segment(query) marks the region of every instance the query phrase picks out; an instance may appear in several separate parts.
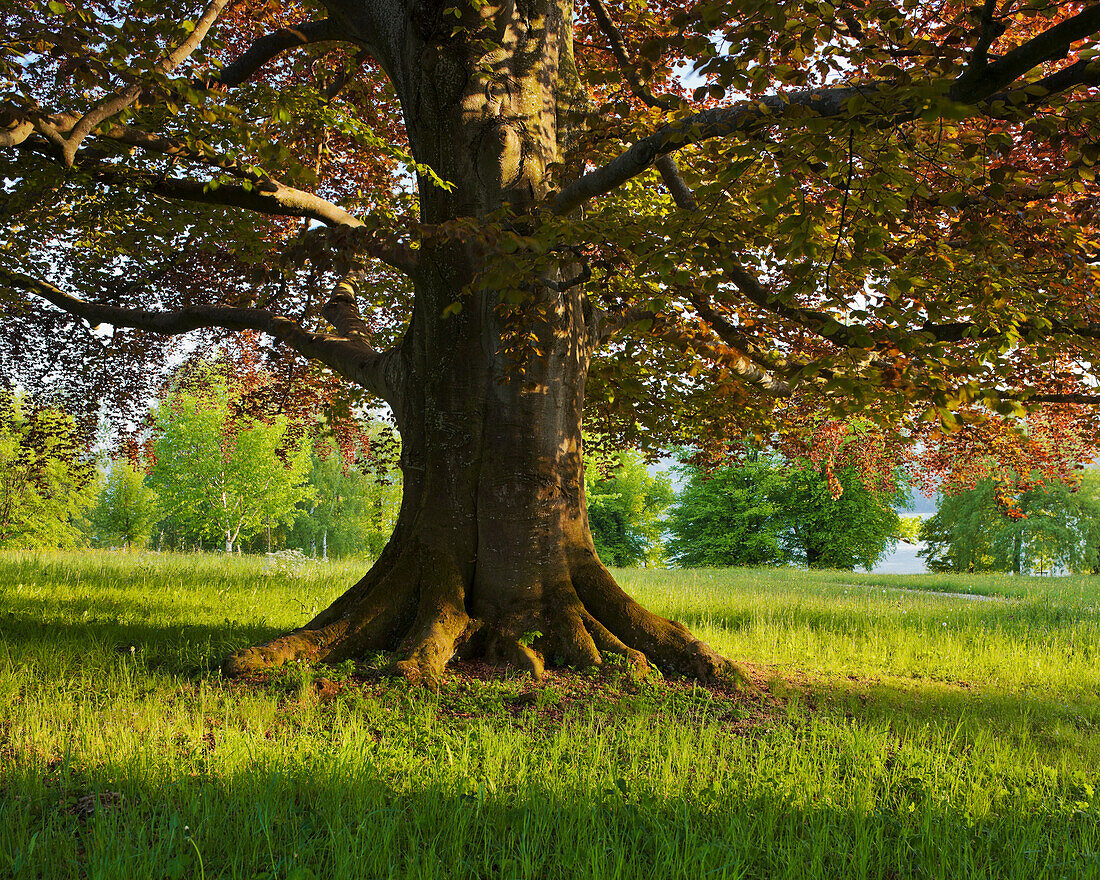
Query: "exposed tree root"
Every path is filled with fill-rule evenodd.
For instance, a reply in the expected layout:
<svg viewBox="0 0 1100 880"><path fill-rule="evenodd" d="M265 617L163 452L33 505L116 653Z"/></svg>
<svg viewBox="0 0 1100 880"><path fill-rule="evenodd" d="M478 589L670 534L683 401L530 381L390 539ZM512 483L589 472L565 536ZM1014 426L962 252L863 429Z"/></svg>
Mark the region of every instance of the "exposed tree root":
<svg viewBox="0 0 1100 880"><path fill-rule="evenodd" d="M324 647L324 631L311 631L302 629L293 631L261 645L238 650L225 659L222 666L223 674L229 677L238 677L247 675L266 668L278 666L301 659L315 661L321 658Z"/></svg>
<svg viewBox="0 0 1100 880"><path fill-rule="evenodd" d="M588 611L584 612L585 625L599 651L603 653L609 653L621 655L628 661L633 671L634 677L639 680L648 674L650 666L649 662L644 653L628 646L591 615Z"/></svg>
<svg viewBox="0 0 1100 880"><path fill-rule="evenodd" d="M412 682L437 687L445 666L455 654L463 641L468 639L474 626L465 609L465 587L457 566L449 558L442 558L422 570L416 619L397 648L402 658L394 663L393 670ZM424 579L430 573L431 581Z"/></svg>
<svg viewBox="0 0 1100 880"><path fill-rule="evenodd" d="M655 615L626 594L594 554L581 554L574 570L573 583L582 602L594 618L621 641L632 646L666 674L677 674L709 682L724 675L737 674L734 665L695 637L681 624Z"/></svg>
<svg viewBox="0 0 1100 880"><path fill-rule="evenodd" d="M547 665L586 668L602 664L606 654L619 655L627 661L635 678L646 676L653 664L664 674L710 681L724 677L746 680L739 670L680 624L657 616L628 596L590 550L574 554L567 579L556 578L551 587L517 591L517 595L542 597L536 602L510 606L506 619L474 618L468 611L471 605L461 568L449 556L420 551L403 553L385 570L379 570L382 559L363 580L307 625L262 645L241 650L226 659L223 669L227 676L239 676L292 661L337 662L382 650L394 652L393 672L413 683L437 688L447 665L457 655L467 659L480 656L509 665L540 679Z"/></svg>
<svg viewBox="0 0 1100 880"><path fill-rule="evenodd" d="M493 651L489 656L494 656L515 667L530 674L536 680L542 679L545 669L545 663L541 654L532 647L514 637L503 635L499 635L496 640Z"/></svg>
<svg viewBox="0 0 1100 880"><path fill-rule="evenodd" d="M578 601L574 606L565 609L552 620L548 628L548 635L539 639L536 644L556 665L584 668L599 665L602 661L600 651L585 625L583 617L585 611Z"/></svg>

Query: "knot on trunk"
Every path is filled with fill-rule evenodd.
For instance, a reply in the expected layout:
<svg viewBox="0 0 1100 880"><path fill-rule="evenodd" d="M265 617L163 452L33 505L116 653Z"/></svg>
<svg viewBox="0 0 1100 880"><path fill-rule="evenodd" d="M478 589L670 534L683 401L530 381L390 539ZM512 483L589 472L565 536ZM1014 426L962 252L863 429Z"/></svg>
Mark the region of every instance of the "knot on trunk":
<svg viewBox="0 0 1100 880"><path fill-rule="evenodd" d="M477 149L478 177L488 196L490 204L497 203L503 194L519 185L525 173L527 158L525 140L517 129L518 125L499 118L487 122L482 130Z"/></svg>

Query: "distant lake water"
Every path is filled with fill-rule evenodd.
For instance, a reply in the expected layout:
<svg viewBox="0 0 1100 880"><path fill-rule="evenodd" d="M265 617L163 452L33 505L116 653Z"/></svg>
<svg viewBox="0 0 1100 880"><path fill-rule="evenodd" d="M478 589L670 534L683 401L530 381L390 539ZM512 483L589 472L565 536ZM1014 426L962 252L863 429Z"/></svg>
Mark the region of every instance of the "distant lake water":
<svg viewBox="0 0 1100 880"><path fill-rule="evenodd" d="M927 573L928 569L923 560L917 556L917 552L925 546L924 542L913 544L899 542L892 554L883 558L880 562L872 571L873 573L890 574L920 574Z"/></svg>

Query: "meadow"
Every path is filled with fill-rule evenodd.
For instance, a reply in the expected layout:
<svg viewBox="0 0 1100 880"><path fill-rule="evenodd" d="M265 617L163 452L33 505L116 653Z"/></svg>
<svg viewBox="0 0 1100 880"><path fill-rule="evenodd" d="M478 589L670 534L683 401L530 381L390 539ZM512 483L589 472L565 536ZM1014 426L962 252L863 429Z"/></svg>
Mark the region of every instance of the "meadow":
<svg viewBox="0 0 1100 880"><path fill-rule="evenodd" d="M226 682L217 670L225 653L301 623L361 573L363 561L271 567L264 559L89 552L0 555L0 878L502 878L996 878L1100 877L1100 578L1016 578L1008 576L872 576L851 572L630 570L618 572L625 587L653 609L684 621L724 654L745 664L754 685L711 689L652 677L636 684L618 666L549 676L542 682L480 668L457 669L436 694L383 677L384 658L337 668L290 667L253 682Z"/></svg>

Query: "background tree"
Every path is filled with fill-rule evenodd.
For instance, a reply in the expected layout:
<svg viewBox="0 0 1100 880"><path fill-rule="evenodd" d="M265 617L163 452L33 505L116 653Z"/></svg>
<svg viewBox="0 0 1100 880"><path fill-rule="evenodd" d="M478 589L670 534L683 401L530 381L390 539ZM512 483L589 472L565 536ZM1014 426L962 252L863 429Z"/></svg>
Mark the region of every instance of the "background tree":
<svg viewBox="0 0 1100 880"><path fill-rule="evenodd" d="M787 490L787 476L783 468L767 457L757 453L749 455L741 465L716 469L710 472L698 467L685 466L682 474L688 478L679 492L669 517L666 553L675 564L685 567L769 566L786 563L788 557L782 539L785 518L781 515Z"/></svg>
<svg viewBox="0 0 1100 880"><path fill-rule="evenodd" d="M682 627L652 615L623 593L596 557L583 506L581 415L586 394L601 431L640 446L737 444L746 432L781 438L786 425L861 414L910 437L930 418L950 427L1049 405L1049 420L1077 418L1065 408L1095 402L1098 328L1092 167L1100 135L1091 44L1100 28L1100 7L1090 4L818 3L655 0L643 6L549 0L368 0L85 3L3 0L0 57L5 243L0 258L8 326L1 363L30 386L60 377L100 388L139 388L146 369L123 372L115 355L163 354L163 345L133 334L250 329L327 366L392 407L403 442L404 501L391 544L367 578L302 629L229 660L233 674L294 658L340 659L378 648L401 649L400 672L432 680L457 651L504 657L538 673L546 655L587 666L611 650L676 671L708 677L726 664ZM702 83L689 95L677 75L687 60Z"/></svg>
<svg viewBox="0 0 1100 880"><path fill-rule="evenodd" d="M313 447L309 477L310 496L298 503L301 509L288 536L288 544L313 555L337 557L360 554L377 558L392 532L400 505L402 491L400 473L363 454L348 462L336 443L328 438L320 438ZM380 426L374 426L373 434L377 437Z"/></svg>
<svg viewBox="0 0 1100 880"><path fill-rule="evenodd" d="M1032 482L1027 488L1013 492L1001 482L988 478L980 480L973 488L942 497L936 513L924 523L921 537L927 544L919 553L933 571L1010 571L1022 575L1034 570L1092 571L1097 565L1097 552L1100 545L1100 476L1094 471L1086 471L1073 483L1057 480Z"/></svg>
<svg viewBox="0 0 1100 880"><path fill-rule="evenodd" d="M310 449L308 438L288 436L288 424L285 415L268 421L232 413L231 398L225 378L214 367L205 371L206 381L202 392L175 391L158 407L154 429L153 458L147 482L158 498L159 509L182 539L196 542L209 541L231 553L236 543L274 526L291 523L297 514L296 505L309 494L306 485Z"/></svg>
<svg viewBox="0 0 1100 880"><path fill-rule="evenodd" d="M91 501L95 469L72 417L54 408L36 405L25 396L0 388L0 548L23 549L52 549L72 547L80 541L80 532L75 522Z"/></svg>
<svg viewBox="0 0 1100 880"><path fill-rule="evenodd" d="M786 526L786 546L792 559L811 568L852 569L858 566L870 571L884 555L895 547L904 529L895 508L905 504L908 498L906 488L899 483L889 488L876 490L868 487L851 468L838 472L837 479L843 491L836 497L827 480L818 472L808 469L797 469L789 473L789 488L783 513Z"/></svg>
<svg viewBox="0 0 1100 880"><path fill-rule="evenodd" d="M105 473L99 481L97 497L87 516L90 541L97 546L139 548L147 543L158 514L157 496L146 484L145 472L122 457L111 461Z"/></svg>
<svg viewBox="0 0 1100 880"><path fill-rule="evenodd" d="M658 563L663 555L660 539L664 527L662 516L673 500L671 481L667 474L651 474L643 457L633 450L614 452L608 461L594 461L591 456L586 462L585 485L589 523L595 548L601 560L607 564L621 567Z"/></svg>
<svg viewBox="0 0 1100 880"><path fill-rule="evenodd" d="M682 470L688 478L669 517L667 552L677 564L688 567L762 566L780 564L802 564L814 568L851 569L858 565L870 570L901 536L901 522L893 506L904 501L907 493L897 483L885 490L870 489L852 468L841 469L834 476L843 492L836 496L828 478L814 469L750 450L741 464L711 471L688 465Z"/></svg>
<svg viewBox="0 0 1100 880"><path fill-rule="evenodd" d="M900 524L898 539L903 542L911 544L915 544L921 540L920 535L924 521L921 516L899 516Z"/></svg>
<svg viewBox="0 0 1100 880"><path fill-rule="evenodd" d="M983 480L971 491L943 497L936 513L923 524L920 535L926 546L918 552L932 571L981 571L996 567L1007 571L1009 566L1007 557L1000 560L999 567L995 561L994 537L999 531L997 522L1002 514L994 498L996 483L992 480Z"/></svg>

